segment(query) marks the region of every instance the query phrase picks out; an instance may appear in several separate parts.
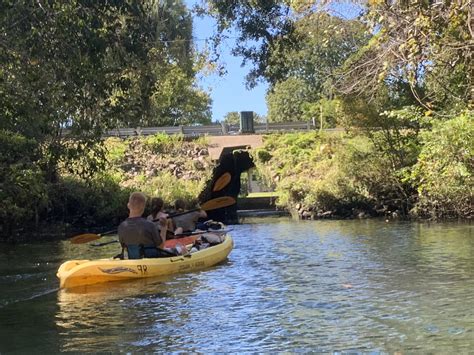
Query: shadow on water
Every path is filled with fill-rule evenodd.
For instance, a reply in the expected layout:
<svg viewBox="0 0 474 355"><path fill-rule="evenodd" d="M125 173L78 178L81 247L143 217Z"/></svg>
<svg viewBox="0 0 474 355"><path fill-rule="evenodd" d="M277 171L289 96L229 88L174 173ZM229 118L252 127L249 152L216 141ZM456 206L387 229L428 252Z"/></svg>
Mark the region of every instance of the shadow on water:
<svg viewBox="0 0 474 355"><path fill-rule="evenodd" d="M56 270L62 261L86 256L91 259L109 257L117 253L117 246L109 245L101 248L60 242L26 244L21 246L0 246L0 352L12 353L91 352L324 352L350 351L355 353L370 352L468 353L474 346L474 234L470 225L452 223L426 224L372 220L358 221L315 221L295 222L285 218L269 218L252 220L247 218L245 224L234 226L233 234L235 247L226 263L204 271L161 278L109 283L70 290L57 290Z"/></svg>

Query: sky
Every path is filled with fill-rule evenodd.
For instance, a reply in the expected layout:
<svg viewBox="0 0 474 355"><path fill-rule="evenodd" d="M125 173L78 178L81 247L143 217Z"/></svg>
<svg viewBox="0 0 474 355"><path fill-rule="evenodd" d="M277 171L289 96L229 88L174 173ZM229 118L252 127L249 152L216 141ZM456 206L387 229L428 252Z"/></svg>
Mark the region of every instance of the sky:
<svg viewBox="0 0 474 355"><path fill-rule="evenodd" d="M221 60L225 65L227 72L226 76L220 77L216 74L205 77L200 76L200 85L205 91L209 92L212 100L212 121L222 120L226 113L233 111L253 111L261 115L266 115L267 110L265 97L268 85L260 83L257 87L247 91L245 84L245 76L250 70L250 66L241 67L242 58L233 56L229 53L233 45L233 40L229 39L222 45ZM204 44L202 40L210 37L214 31L215 21L208 17L204 18L193 17L193 36L198 47ZM190 9L196 1L191 0L187 0L186 3Z"/></svg>

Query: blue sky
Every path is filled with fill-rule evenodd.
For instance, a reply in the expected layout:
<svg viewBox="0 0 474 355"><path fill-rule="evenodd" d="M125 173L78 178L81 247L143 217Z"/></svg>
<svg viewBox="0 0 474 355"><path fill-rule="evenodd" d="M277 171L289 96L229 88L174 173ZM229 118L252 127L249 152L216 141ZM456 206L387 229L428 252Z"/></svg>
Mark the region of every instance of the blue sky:
<svg viewBox="0 0 474 355"><path fill-rule="evenodd" d="M205 77L201 77L200 84L203 89L210 93L212 100L212 117L213 121L222 119L226 113L233 111L253 111L261 115L266 115L267 111L265 96L268 85L264 84L260 84L251 90L247 90L245 86L245 76L250 70L249 66L241 67L242 58L233 56L229 53L233 45L233 40L229 39L222 45L221 60L225 65L227 72L226 76L220 77L216 74ZM212 19L194 17L193 37L197 39L195 43L199 46L204 43L202 40L210 37L214 31L215 23ZM186 0L186 4L190 7L196 2L191 0Z"/></svg>

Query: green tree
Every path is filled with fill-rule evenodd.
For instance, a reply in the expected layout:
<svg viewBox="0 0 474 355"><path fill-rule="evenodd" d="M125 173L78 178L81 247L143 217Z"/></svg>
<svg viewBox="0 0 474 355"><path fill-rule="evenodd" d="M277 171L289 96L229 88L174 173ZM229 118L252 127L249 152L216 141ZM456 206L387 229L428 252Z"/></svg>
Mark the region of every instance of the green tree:
<svg viewBox="0 0 474 355"><path fill-rule="evenodd" d="M378 89L381 82L389 84L400 82L407 85L418 102L428 111L451 111L455 114L473 102L472 83L472 72L473 34L471 26L472 18L472 7L469 0L453 2L431 2L419 1L411 2L399 1L387 2L376 0L368 3L364 17L374 35L370 42L349 60L340 74L339 89L345 94L371 97Z"/></svg>
<svg viewBox="0 0 474 355"><path fill-rule="evenodd" d="M223 122L230 125L236 125L240 124L240 113L236 111L227 112L223 119Z"/></svg>
<svg viewBox="0 0 474 355"><path fill-rule="evenodd" d="M426 131L422 133L423 146L417 162L414 166L411 177L418 189L419 201L412 213L436 219L449 217L460 218L458 217L471 218L474 212L473 203L474 179L474 114L470 112L465 112L460 115L443 123L439 122L435 125L432 131Z"/></svg>
<svg viewBox="0 0 474 355"><path fill-rule="evenodd" d="M304 103L315 101L316 99L312 94L311 90L304 80L292 77L284 81L278 82L274 85L273 89L267 94L268 118L269 122L277 122L302 121L304 114Z"/></svg>
<svg viewBox="0 0 474 355"><path fill-rule="evenodd" d="M202 59L194 50L192 38L192 19L182 0L148 1L119 0L115 1L36 1L0 1L0 137L3 157L0 161L0 189L4 213L0 216L9 230L45 215L45 207L54 200L50 198L60 180L60 174L66 172L83 178L92 185L92 177L105 168L106 153L102 138L103 132L114 127L179 124L193 122L206 122L210 121L209 96L197 87L195 76ZM16 141L28 159L21 159L11 141Z"/></svg>
<svg viewBox="0 0 474 355"><path fill-rule="evenodd" d="M223 122L230 125L239 125L240 123L240 113L236 111L227 112L223 119ZM254 123L257 124L263 124L266 120L266 118L254 112Z"/></svg>
<svg viewBox="0 0 474 355"><path fill-rule="evenodd" d="M268 73L271 52L283 48L288 49L297 45L296 38L290 36L294 30L294 22L290 15L290 9L284 0L257 1L209 0L199 10L215 18L218 25L214 37L215 46L218 47L227 36L226 30L234 28L237 33L236 45L232 50L232 54L243 57L243 63L250 62L253 66L246 78L248 87L254 87L261 78L272 83L284 78L283 73L281 77L276 67L274 72Z"/></svg>
<svg viewBox="0 0 474 355"><path fill-rule="evenodd" d="M43 151L40 164L48 180L54 180L58 164L73 167L69 162L80 159L89 166L81 168L81 172L92 173L101 168L104 155L100 136L107 129L119 126L138 126L164 124L177 124L191 121L193 116L202 122L210 119L209 96L195 88L195 57L192 47L192 21L182 1L138 2L124 0L113 2L104 1L90 2L86 1L70 2L53 1L45 3L33 3L29 1L2 2L0 6L0 28L3 34L0 40L2 69L0 73L0 102L2 106L0 128L21 134L36 141ZM63 129L67 127L69 140L60 139ZM96 154L89 154L92 149Z"/></svg>
<svg viewBox="0 0 474 355"><path fill-rule="evenodd" d="M268 73L271 73L273 67L278 68L278 73L284 73L284 79L296 77L305 81L314 94L322 94L325 90L326 95L331 94L332 83L335 79L334 72L337 68L341 67L348 57L355 53L359 48L367 43L368 39L363 23L358 20L348 20L333 16L323 11L319 11L295 18L293 36L298 45L293 47L272 51L270 56Z"/></svg>

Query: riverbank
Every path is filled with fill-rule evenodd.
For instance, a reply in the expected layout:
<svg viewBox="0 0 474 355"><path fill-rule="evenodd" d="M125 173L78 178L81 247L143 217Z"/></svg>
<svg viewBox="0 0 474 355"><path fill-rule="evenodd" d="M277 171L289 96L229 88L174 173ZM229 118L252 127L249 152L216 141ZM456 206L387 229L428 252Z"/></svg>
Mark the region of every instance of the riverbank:
<svg viewBox="0 0 474 355"><path fill-rule="evenodd" d="M210 179L214 165L209 155L208 145L205 139L186 140L181 136L170 136L159 134L154 136L125 139L109 138L104 143L106 152L104 169L89 177L83 177L69 173L67 167L63 168L52 182L39 177L33 183L2 201L10 206L2 212L4 222L0 226L0 240L14 242L68 237L78 232L101 232L117 226L128 214L126 204L131 191L142 191L151 197L158 196L164 199L167 208L173 205L175 199L183 199L191 206L197 203L198 193L202 191ZM20 202L24 203L21 208L15 206Z"/></svg>
<svg viewBox="0 0 474 355"><path fill-rule="evenodd" d="M274 190L276 209L290 211L299 219L340 219L381 217L391 219L472 220L474 213L473 147L474 127L472 116L465 114L445 122L428 131L400 139L401 147L391 153L390 147L382 146L387 132L371 132L370 136L361 132L326 135L314 131L282 134L271 134L264 137L263 147L251 150L256 169L265 184ZM126 204L130 191L141 190L151 197L160 196L169 208L177 198L186 200L190 208L196 205L199 194L209 185L216 162L209 157L209 145L204 137L189 141L180 136L160 135L122 139L113 138L105 141L106 156L101 170L92 175L73 175L67 167L63 166L56 177L50 181L45 176L22 174L29 178L20 184L3 184L9 188L4 192L0 240L31 240L43 237L48 229L63 229L66 236L77 230L103 231L106 226L116 226L128 215Z"/></svg>
<svg viewBox="0 0 474 355"><path fill-rule="evenodd" d="M280 208L295 211L301 219L354 218L367 218L374 217L439 220L460 219L471 220L474 216L474 181L473 177L474 167L473 149L474 143L474 116L465 114L436 126L431 131L399 137L397 149L382 145L399 133L388 131L345 133L338 136L315 132L270 135L265 137L263 147L253 151L254 162L264 182L274 189L277 196L276 203Z"/></svg>

